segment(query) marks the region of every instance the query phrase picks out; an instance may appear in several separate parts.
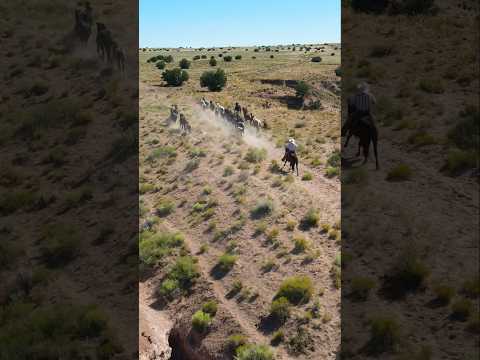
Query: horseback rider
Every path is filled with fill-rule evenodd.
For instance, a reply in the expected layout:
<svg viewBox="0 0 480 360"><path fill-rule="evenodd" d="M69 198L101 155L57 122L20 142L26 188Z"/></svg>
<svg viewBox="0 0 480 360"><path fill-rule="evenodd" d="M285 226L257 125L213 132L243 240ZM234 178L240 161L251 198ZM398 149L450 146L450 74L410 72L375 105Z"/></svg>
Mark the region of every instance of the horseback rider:
<svg viewBox="0 0 480 360"><path fill-rule="evenodd" d="M372 109L376 102L374 95L370 92L368 84L365 82L361 82L357 87L357 93L351 96L348 100L348 120L350 123L350 128L356 127L359 121L365 121L369 126L374 126L374 120L372 114Z"/></svg>
<svg viewBox="0 0 480 360"><path fill-rule="evenodd" d="M241 111L241 107L239 103L237 102L235 103L235 107L234 109L236 113L240 113Z"/></svg>
<svg viewBox="0 0 480 360"><path fill-rule="evenodd" d="M287 159L291 156L296 156L297 145L295 141L296 140L292 138L291 137L285 145L285 153L283 159L282 157L282 161L288 160Z"/></svg>

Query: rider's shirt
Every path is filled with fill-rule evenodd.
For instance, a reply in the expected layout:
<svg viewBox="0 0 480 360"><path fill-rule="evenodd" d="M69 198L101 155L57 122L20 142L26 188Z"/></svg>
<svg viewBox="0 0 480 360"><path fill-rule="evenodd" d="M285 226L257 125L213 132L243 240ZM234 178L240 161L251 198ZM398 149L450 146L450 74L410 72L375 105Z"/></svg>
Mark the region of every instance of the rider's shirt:
<svg viewBox="0 0 480 360"><path fill-rule="evenodd" d="M357 94L350 98L349 101L350 105L357 111L366 112L370 112L373 104L375 103L375 98L370 94L363 92L358 94Z"/></svg>
<svg viewBox="0 0 480 360"><path fill-rule="evenodd" d="M290 142L286 144L286 148L290 151L292 152L296 152L296 150L297 146L293 143L290 143Z"/></svg>

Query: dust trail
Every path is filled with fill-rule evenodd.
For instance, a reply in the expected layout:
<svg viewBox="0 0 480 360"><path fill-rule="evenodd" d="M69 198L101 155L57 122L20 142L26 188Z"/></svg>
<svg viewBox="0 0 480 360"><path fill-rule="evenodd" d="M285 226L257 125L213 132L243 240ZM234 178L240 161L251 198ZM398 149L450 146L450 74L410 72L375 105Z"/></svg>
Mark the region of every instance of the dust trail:
<svg viewBox="0 0 480 360"><path fill-rule="evenodd" d="M193 111L193 119L200 124L205 123L220 131L225 136L236 136L235 131L228 123L221 118L216 116L214 113L209 110L204 110L200 105L194 104L192 105ZM244 136L241 138L243 142L252 147L261 148L265 149L268 153L273 154L280 152L273 143L265 136L255 129L249 126L245 127L245 128Z"/></svg>

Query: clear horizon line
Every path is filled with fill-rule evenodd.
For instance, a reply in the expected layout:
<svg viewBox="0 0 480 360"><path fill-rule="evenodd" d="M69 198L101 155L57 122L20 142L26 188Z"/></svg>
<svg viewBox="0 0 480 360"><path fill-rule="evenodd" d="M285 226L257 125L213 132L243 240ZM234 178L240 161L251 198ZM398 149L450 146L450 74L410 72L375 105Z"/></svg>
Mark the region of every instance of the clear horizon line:
<svg viewBox="0 0 480 360"><path fill-rule="evenodd" d="M230 47L245 48L250 47L277 46L308 45L312 44L316 45L329 44L341 44L341 41L324 41L322 42L314 42L292 43L269 44L259 45L260 44L251 45L227 45L205 46L149 46L139 46L139 48L166 48L170 49L187 48L195 48L193 49L204 48L206 49L211 48L221 48Z"/></svg>

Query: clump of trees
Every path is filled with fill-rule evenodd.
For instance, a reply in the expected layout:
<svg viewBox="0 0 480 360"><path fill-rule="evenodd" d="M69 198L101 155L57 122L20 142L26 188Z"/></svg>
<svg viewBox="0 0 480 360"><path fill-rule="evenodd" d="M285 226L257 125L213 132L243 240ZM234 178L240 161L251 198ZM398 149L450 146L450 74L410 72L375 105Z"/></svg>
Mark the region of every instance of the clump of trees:
<svg viewBox="0 0 480 360"><path fill-rule="evenodd" d="M207 87L211 91L218 91L222 90L225 85L226 85L227 79L226 75L223 69L218 69L215 71L207 71L202 74L200 78L200 83L201 87Z"/></svg>
<svg viewBox="0 0 480 360"><path fill-rule="evenodd" d="M179 68L175 68L171 70L165 70L162 74L162 78L168 85L173 86L180 86L184 83L182 82L188 81L189 77L188 73L186 71Z"/></svg>
<svg viewBox="0 0 480 360"><path fill-rule="evenodd" d="M173 62L173 56L171 55L163 56L165 55L158 55L152 57L147 60L147 63L155 63L159 61L164 61L165 63L169 63Z"/></svg>
<svg viewBox="0 0 480 360"><path fill-rule="evenodd" d="M302 99L306 97L310 92L311 90L311 86L305 82L303 81L299 81L295 87L296 95L297 97Z"/></svg>
<svg viewBox="0 0 480 360"><path fill-rule="evenodd" d="M181 69L186 69L190 68L191 62L185 58L184 57L181 61L180 59L179 65Z"/></svg>

